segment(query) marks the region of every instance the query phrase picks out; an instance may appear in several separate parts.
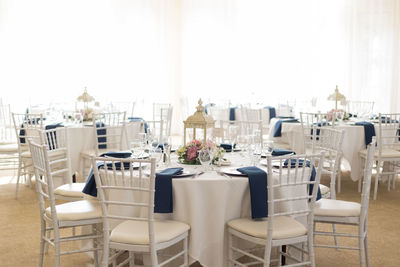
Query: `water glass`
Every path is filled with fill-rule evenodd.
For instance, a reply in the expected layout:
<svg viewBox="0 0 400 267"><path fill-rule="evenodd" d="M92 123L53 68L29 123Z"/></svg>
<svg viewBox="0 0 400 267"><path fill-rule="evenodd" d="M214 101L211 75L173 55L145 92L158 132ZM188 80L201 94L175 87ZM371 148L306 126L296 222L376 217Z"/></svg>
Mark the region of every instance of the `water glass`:
<svg viewBox="0 0 400 267"><path fill-rule="evenodd" d="M273 151L274 146L274 142L271 140L267 140L263 142L263 151L265 155L271 155Z"/></svg>
<svg viewBox="0 0 400 267"><path fill-rule="evenodd" d="M207 149L203 149L199 151L199 159L201 164L202 164L204 172L205 171L206 171L211 163L213 157L212 152L211 150Z"/></svg>

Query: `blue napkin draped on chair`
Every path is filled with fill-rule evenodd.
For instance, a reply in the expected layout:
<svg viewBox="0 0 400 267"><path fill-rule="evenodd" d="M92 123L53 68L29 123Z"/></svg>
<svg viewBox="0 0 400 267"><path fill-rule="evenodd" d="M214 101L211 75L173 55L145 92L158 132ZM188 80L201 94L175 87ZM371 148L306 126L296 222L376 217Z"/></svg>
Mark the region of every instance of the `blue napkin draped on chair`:
<svg viewBox="0 0 400 267"><path fill-rule="evenodd" d="M268 202L267 179L267 173L257 167L253 166L239 168L236 170L248 176L250 192L251 204L251 213L252 219L262 218L268 216Z"/></svg>
<svg viewBox="0 0 400 267"><path fill-rule="evenodd" d="M102 135L106 135L106 129L98 129L97 131L97 135L100 135L100 137L98 137L98 143L101 143L97 145L99 149L106 149L107 147L107 143L106 145L107 139L107 137ZM102 122L96 122L96 128L105 127L105 124Z"/></svg>
<svg viewBox="0 0 400 267"><path fill-rule="evenodd" d="M56 131L55 133L54 131L54 138L50 135L47 132L46 135L48 142L49 146L49 150L55 149L57 141ZM61 123L53 123L55 124L50 124L45 126L46 131L47 130L54 129L59 127L63 127L65 126Z"/></svg>
<svg viewBox="0 0 400 267"><path fill-rule="evenodd" d="M268 109L269 109L269 118L271 121L271 119L276 117L276 109L274 107L270 106L266 106L263 108Z"/></svg>
<svg viewBox="0 0 400 267"><path fill-rule="evenodd" d="M296 165L298 161L298 167L302 167L304 163L304 160L298 159L300 160L295 159L291 159L290 161L290 165L293 169ZM316 172L314 166L312 166L312 173L311 171L310 181L315 181ZM317 201L322 198L322 194L321 193L320 188L318 188L316 200ZM312 195L313 190L314 186L315 185L311 184L309 186L309 195ZM284 165L285 166L287 167L289 165L289 161L287 160L285 160ZM310 162L308 161L306 161L306 166L309 167L311 166Z"/></svg>
<svg viewBox="0 0 400 267"><path fill-rule="evenodd" d="M154 208L154 212L159 213L169 213L173 212L173 208L172 185L172 176L182 174L183 168L178 167L176 168L168 168L160 172L156 173L155 184L155 197L154 202L155 206Z"/></svg>
<svg viewBox="0 0 400 267"><path fill-rule="evenodd" d="M86 181L85 188L81 191L84 193L90 195L94 197L97 197L97 191L96 182L94 176L94 172L92 168L91 170ZM102 154L101 153L100 157L106 157L123 158L127 158L131 157L132 153L130 152L107 152ZM121 164L120 162L116 162L115 166L117 170L121 170ZM104 162L98 162L97 164L97 168L99 169L104 166ZM129 168L129 163L124 162L124 168L127 169ZM107 168L110 169L112 168L112 164L107 164Z"/></svg>
<svg viewBox="0 0 400 267"><path fill-rule="evenodd" d="M283 122L288 123L298 122L298 119L292 118L288 118L286 119L279 119L275 124L273 133L273 137L280 137L283 135L281 134L282 128L282 124Z"/></svg>
<svg viewBox="0 0 400 267"><path fill-rule="evenodd" d="M366 148L372 141L372 137L377 135L375 133L375 128L373 124L369 122L365 121L359 121L361 122L356 122L355 125L362 126L364 127L365 142Z"/></svg>
<svg viewBox="0 0 400 267"><path fill-rule="evenodd" d="M238 108L236 107L231 107L230 109L229 120L231 120L231 121L235 120L235 110Z"/></svg>

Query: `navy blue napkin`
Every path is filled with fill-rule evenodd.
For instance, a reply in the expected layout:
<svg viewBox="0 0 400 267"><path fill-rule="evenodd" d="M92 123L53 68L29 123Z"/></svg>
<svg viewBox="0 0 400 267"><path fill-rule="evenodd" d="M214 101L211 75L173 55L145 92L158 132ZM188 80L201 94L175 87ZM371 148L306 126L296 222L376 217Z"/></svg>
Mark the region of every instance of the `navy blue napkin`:
<svg viewBox="0 0 400 267"><path fill-rule="evenodd" d="M227 152L231 152L232 150L232 144L222 143L221 142L220 147L221 147ZM236 144L235 143L233 147L234 149L236 148Z"/></svg>
<svg viewBox="0 0 400 267"><path fill-rule="evenodd" d="M315 181L316 172L314 166L312 166L312 170L310 178L310 181ZM297 159L290 159L290 164L293 169L296 165L297 161ZM317 201L322 198L322 195L319 187L318 186L317 196L316 201ZM311 196L313 191L314 185L315 184L310 184L309 187L309 195ZM300 159L298 159L298 162L299 167L302 167L304 163L304 160ZM285 159L284 166L288 166L289 165L289 161ZM309 161L306 161L306 166L309 167L311 165Z"/></svg>
<svg viewBox="0 0 400 267"><path fill-rule="evenodd" d="M155 183L155 187L154 212L159 213L169 213L173 212L173 208L172 185L172 176L175 175L181 174L183 169L184 168L168 168L160 172L156 173Z"/></svg>
<svg viewBox="0 0 400 267"><path fill-rule="evenodd" d="M275 118L276 116L276 109L274 107L270 106L266 106L263 108L269 109L269 119Z"/></svg>
<svg viewBox="0 0 400 267"><path fill-rule="evenodd" d="M287 123L298 122L298 119L290 118L286 118L288 119L280 119L276 122L273 133L273 137L280 137L282 135L281 132L282 128L282 124L283 122Z"/></svg>
<svg viewBox="0 0 400 267"><path fill-rule="evenodd" d="M147 123L143 118L139 117L128 117L128 120L131 122L144 122L144 130L146 134L148 131L148 125Z"/></svg>
<svg viewBox="0 0 400 267"><path fill-rule="evenodd" d="M55 149L57 141L56 131L55 133L54 131L54 136L52 136L47 133L46 134L49 146L49 150L51 150ZM56 123L47 125L46 124L45 129L48 130L54 129L60 127L64 127L62 123L60 122L61 123Z"/></svg>
<svg viewBox="0 0 400 267"><path fill-rule="evenodd" d="M230 109L230 113L229 120L233 121L234 119L235 121L235 109L236 111L237 107L231 107Z"/></svg>
<svg viewBox="0 0 400 267"><path fill-rule="evenodd" d="M106 145L107 140L106 136L103 135L106 135L106 129L98 129L97 131L97 135L99 135L102 137L98 137L98 143L101 143L97 145L99 149L103 149L107 148L107 143ZM96 122L96 128L105 127L105 124L102 122Z"/></svg>
<svg viewBox="0 0 400 267"><path fill-rule="evenodd" d="M271 154L273 156L280 156L290 154L297 154L293 151L284 149L277 148L274 148Z"/></svg>
<svg viewBox="0 0 400 267"><path fill-rule="evenodd" d="M356 122L355 125L363 126L364 128L365 142L366 148L372 141L372 137L377 135L375 133L375 128L373 124L369 122L363 121L359 121L361 122Z"/></svg>
<svg viewBox="0 0 400 267"><path fill-rule="evenodd" d="M94 176L94 172L92 168L89 174L84 188L82 191L84 193L90 195L94 197L97 197L97 189L96 182ZM127 158L131 157L132 153L130 152L107 152L102 154L101 153L100 157L106 157L123 158ZM115 165L116 169L119 170L121 169L121 162L116 162ZM97 162L97 168L99 169L104 166L104 162ZM124 168L127 169L129 168L129 162L124 162ZM112 169L112 164L108 162L107 167L108 169Z"/></svg>
<svg viewBox="0 0 400 267"><path fill-rule="evenodd" d="M247 175L248 177L250 191L251 203L251 215L253 219L267 217L268 215L268 202L267 179L267 173L259 168L254 166L239 168L237 170L242 173Z"/></svg>
<svg viewBox="0 0 400 267"><path fill-rule="evenodd" d="M316 123L312 124L319 127L317 129L316 132L316 136L319 136L320 134L320 127L330 125L329 123L325 122L318 122L320 123ZM313 136L312 138L313 134L313 128L311 128L311 137L310 137L312 140ZM319 140L319 137L316 137L316 140Z"/></svg>

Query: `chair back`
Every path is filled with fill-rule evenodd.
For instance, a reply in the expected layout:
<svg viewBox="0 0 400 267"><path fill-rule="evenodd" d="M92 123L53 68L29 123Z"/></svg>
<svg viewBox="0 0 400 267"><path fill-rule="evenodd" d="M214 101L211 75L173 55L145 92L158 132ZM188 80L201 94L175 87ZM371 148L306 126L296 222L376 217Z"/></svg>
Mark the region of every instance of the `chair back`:
<svg viewBox="0 0 400 267"><path fill-rule="evenodd" d="M352 114L358 117L367 117L374 113L373 112L374 102L372 101L355 101L349 100L351 101L347 101L347 111Z"/></svg>
<svg viewBox="0 0 400 267"><path fill-rule="evenodd" d="M150 126L151 130L156 137L157 135L159 143L164 141L162 140L168 140L168 139L171 134L172 116L173 108L171 104L170 104L153 103L153 121L148 122Z"/></svg>
<svg viewBox="0 0 400 267"><path fill-rule="evenodd" d="M384 114L380 113L378 118L379 122L379 128L377 136L378 137L377 141L378 151L381 156L383 149L392 149L395 147L399 147L400 143L400 113L388 113Z"/></svg>
<svg viewBox="0 0 400 267"><path fill-rule="evenodd" d="M376 137L373 137L372 142L368 145L367 150L367 154L365 163L364 174L363 184L362 186L361 203L360 224L366 220L367 218L369 205L369 201L371 184L372 171L373 167L375 150L376 150Z"/></svg>
<svg viewBox="0 0 400 267"><path fill-rule="evenodd" d="M127 133L126 128L126 121L125 123L126 116L126 112L110 112L108 113L97 113L93 114L93 129L95 133L95 144L96 154L99 155L99 149L117 150L121 150L124 146L128 147Z"/></svg>
<svg viewBox="0 0 400 267"><path fill-rule="evenodd" d="M92 162L96 184L101 203L103 214L103 225L105 233L109 233L112 226L126 220L139 221L147 221L150 244L154 247L154 203L155 181L155 158L143 160L135 159L119 159L115 158L93 157ZM149 173L145 174L142 168L146 165L150 165Z"/></svg>
<svg viewBox="0 0 400 267"><path fill-rule="evenodd" d="M325 152L321 152L320 154L300 155L276 157L267 156L268 174L267 184L268 190L268 227L267 242L271 242L274 220L278 216L289 216L295 218L301 217L306 218L308 230L312 230L313 224L313 214L314 206L317 195ZM315 170L314 179L311 179L311 175ZM276 194L276 192L282 192L282 194ZM285 165L285 162L290 163Z"/></svg>
<svg viewBox="0 0 400 267"><path fill-rule="evenodd" d="M27 138L34 138L39 137L34 135L32 129L44 129L43 124L43 114L23 113L12 113L13 122L18 145L19 153L29 150Z"/></svg>
<svg viewBox="0 0 400 267"><path fill-rule="evenodd" d="M71 180L72 176L71 161L68 143L68 136L65 127L59 127L54 129L42 130L37 129L32 131L37 131L36 135L40 137L40 145L45 145L47 148L47 152L50 165L53 169L62 170L57 176L61 176L63 179L63 184L69 183L73 182Z"/></svg>
<svg viewBox="0 0 400 267"><path fill-rule="evenodd" d="M0 142L15 142L14 136L15 136L13 128L12 118L10 109L10 105L2 104L0 104Z"/></svg>
<svg viewBox="0 0 400 267"><path fill-rule="evenodd" d="M340 171L340 161L342 154L342 145L344 137L344 131L342 130L335 129L331 127L325 127L320 129L319 135L314 134L312 139L313 143L312 148L313 148L312 153L314 154L325 150L325 158L323 166L323 173L326 173L330 175L330 199L336 199L335 186L337 173ZM318 130L316 127L312 127L315 134Z"/></svg>
<svg viewBox="0 0 400 267"><path fill-rule="evenodd" d="M41 145L35 142L29 138L27 142L28 142L32 157L36 180L36 185L39 202L41 216L45 216L46 202L48 202L51 208L52 217L53 221L57 221L57 216L56 212L53 179L53 175L58 175L66 171L65 169L57 170L53 169L49 160L47 145Z"/></svg>
<svg viewBox="0 0 400 267"><path fill-rule="evenodd" d="M303 138L305 148L309 148L313 149L313 145L314 145L316 140L319 140L318 135L319 135L322 128L329 127L330 125L327 119L329 115L326 113L312 113L300 112L300 119L302 128ZM332 127L334 127L334 123L331 123Z"/></svg>

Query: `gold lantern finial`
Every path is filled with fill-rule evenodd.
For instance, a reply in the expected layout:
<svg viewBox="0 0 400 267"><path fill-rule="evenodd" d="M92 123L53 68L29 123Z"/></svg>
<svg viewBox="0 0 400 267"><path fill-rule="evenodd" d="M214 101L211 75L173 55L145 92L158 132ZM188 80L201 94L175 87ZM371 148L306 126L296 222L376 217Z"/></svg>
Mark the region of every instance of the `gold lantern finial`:
<svg viewBox="0 0 400 267"><path fill-rule="evenodd" d="M192 115L187 118L184 122L184 145L186 145L186 129L189 128L193 128L193 139L196 139L196 128L201 129L203 129L204 133L204 140L206 140L207 134L207 129L210 128L214 128L215 122L215 120L209 115L204 112L204 106L202 106L203 102L202 103L201 97L198 101L198 105L196 108L196 112Z"/></svg>

